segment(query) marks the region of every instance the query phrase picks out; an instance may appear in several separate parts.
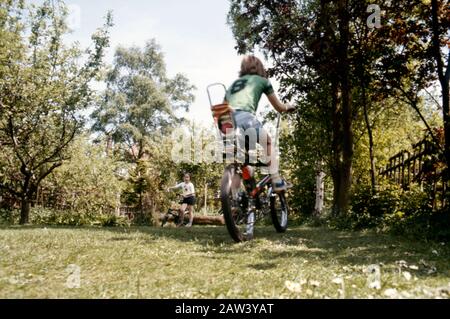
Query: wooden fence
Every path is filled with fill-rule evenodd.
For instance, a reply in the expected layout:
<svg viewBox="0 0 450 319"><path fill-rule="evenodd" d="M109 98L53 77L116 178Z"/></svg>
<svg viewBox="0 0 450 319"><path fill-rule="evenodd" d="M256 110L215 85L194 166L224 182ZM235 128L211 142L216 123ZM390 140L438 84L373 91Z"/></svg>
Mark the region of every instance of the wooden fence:
<svg viewBox="0 0 450 319"><path fill-rule="evenodd" d="M416 183L422 187L426 186L431 188L431 195L434 208L444 207L446 204L446 198L445 194L448 190L449 185L443 181L443 165L438 161L440 151L433 143L426 139L412 146L412 151L403 151L390 158L386 167L381 169L379 173L380 175L389 179L399 185L405 190L409 190L411 183Z"/></svg>

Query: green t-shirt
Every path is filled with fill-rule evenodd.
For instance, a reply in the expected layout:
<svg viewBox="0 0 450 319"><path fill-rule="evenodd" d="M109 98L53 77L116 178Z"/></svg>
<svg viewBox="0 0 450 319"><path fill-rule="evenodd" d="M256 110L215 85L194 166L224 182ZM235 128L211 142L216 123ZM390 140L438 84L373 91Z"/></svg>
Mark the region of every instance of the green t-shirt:
<svg viewBox="0 0 450 319"><path fill-rule="evenodd" d="M255 114L257 110L260 99L263 93L267 95L274 93L274 90L269 80L260 76L256 75L245 75L234 82L228 90L225 98L233 109L238 110L249 112Z"/></svg>

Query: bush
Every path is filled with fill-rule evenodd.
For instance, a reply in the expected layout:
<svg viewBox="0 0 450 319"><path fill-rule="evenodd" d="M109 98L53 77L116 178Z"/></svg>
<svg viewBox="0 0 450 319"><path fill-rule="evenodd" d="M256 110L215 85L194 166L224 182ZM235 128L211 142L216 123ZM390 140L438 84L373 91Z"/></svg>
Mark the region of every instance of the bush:
<svg viewBox="0 0 450 319"><path fill-rule="evenodd" d="M133 220L132 219L132 224L138 226L143 226L150 225L154 224L155 220L154 219L150 213L136 213Z"/></svg>
<svg viewBox="0 0 450 319"><path fill-rule="evenodd" d="M416 185L411 187L408 191L403 192L400 199L400 207L394 212L385 216L383 225L384 229L388 230L394 233L413 237L441 239L445 237L450 238L448 224L449 215L447 211L434 211L432 205L427 189L422 190Z"/></svg>
<svg viewBox="0 0 450 319"><path fill-rule="evenodd" d="M19 214L17 210L0 209L0 224L14 224L16 220L18 223L19 218Z"/></svg>
<svg viewBox="0 0 450 319"><path fill-rule="evenodd" d="M125 226L129 226L129 222L127 218L106 213L100 213L89 211L67 211L57 210L40 207L35 207L31 209L30 216L30 223L36 225L70 226L100 226L104 227ZM18 224L20 216L20 212L17 210L10 211L6 210L0 210L0 223L7 224Z"/></svg>
<svg viewBox="0 0 450 319"><path fill-rule="evenodd" d="M90 225L93 225L105 227L126 227L130 226L130 223L128 219L124 217L118 216L114 214L103 214L96 216L96 218L92 221L91 221Z"/></svg>
<svg viewBox="0 0 450 319"><path fill-rule="evenodd" d="M411 185L409 189L405 191L398 186L386 183L380 186L376 195L372 196L371 190L370 186L364 185L355 187L352 197L352 209L347 215L336 218L329 221L329 225L333 228L358 230L371 228L375 228L380 231L417 238L427 239L446 240L450 239L450 214L449 210L434 211L432 205L428 189L423 189L418 185Z"/></svg>
<svg viewBox="0 0 450 319"><path fill-rule="evenodd" d="M387 184L379 188L376 195L372 195L371 187L368 185L360 185L355 188L351 199L352 207L348 215L341 218L336 222L337 226L341 228L359 229L372 228L376 227L382 224L385 216L396 212L401 205L402 190L398 186Z"/></svg>

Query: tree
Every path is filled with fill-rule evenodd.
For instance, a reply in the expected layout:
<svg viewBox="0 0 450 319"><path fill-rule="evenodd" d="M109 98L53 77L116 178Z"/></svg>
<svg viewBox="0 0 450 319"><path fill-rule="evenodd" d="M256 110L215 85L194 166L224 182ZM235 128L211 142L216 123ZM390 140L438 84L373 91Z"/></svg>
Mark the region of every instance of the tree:
<svg viewBox="0 0 450 319"><path fill-rule="evenodd" d="M442 103L445 143L444 156L446 160L447 167L445 175L445 181L450 181L450 95L450 90L449 86L450 78L450 37L449 33L450 25L450 15L449 2L444 0L445 1L431 0L431 11L432 49L433 55L439 82L441 86ZM447 49L447 62L445 66L443 49Z"/></svg>
<svg viewBox="0 0 450 319"><path fill-rule="evenodd" d="M149 40L143 49L136 47L126 48L120 47L116 50L114 65L107 74L106 78L107 88L103 95L103 97L92 116L95 121L92 130L110 137L113 142L119 145L127 158L132 162L136 163L144 157L147 152L146 147L151 143L151 138L168 132L178 120L175 112L181 109L187 110L194 99L192 92L194 88L185 76L178 74L172 79L168 78L166 74L166 68L161 50L154 40Z"/></svg>
<svg viewBox="0 0 450 319"><path fill-rule="evenodd" d="M401 1L391 2L387 1L383 4L386 10L385 25L374 33L378 40L377 45L382 45L384 49L383 54L374 68L378 82L378 89L386 94L401 99L410 105L418 114L424 123L436 146L440 149L440 142L420 109L421 92L429 88L437 79L441 86L444 130L449 129L447 136L450 135L450 129L448 113L448 88L450 76L450 68L448 60L446 65L444 51L448 51L450 20L448 1L429 1L416 0L412 1ZM443 150L444 157L449 161L450 157L449 149L450 139L448 139Z"/></svg>
<svg viewBox="0 0 450 319"><path fill-rule="evenodd" d="M103 147L90 142L87 133L76 137L68 151L70 159L64 160L61 166L54 170L47 179L42 182L38 190L37 203L44 206L78 212L83 211L93 214L100 213L112 214L118 211L120 207L120 197L125 185L125 176L122 175L127 168L127 164L122 162L110 155L106 154Z"/></svg>
<svg viewBox="0 0 450 319"><path fill-rule="evenodd" d="M172 140L172 145L181 144L188 149L184 150L183 155L189 155L183 158L182 154L175 154L180 155L178 160L184 159L177 163L177 173L178 181L182 180L185 173L190 173L192 182L195 184L196 192L198 198L197 205L203 204L203 208L208 205L208 198L214 198L219 190L220 186L220 182L223 174L223 166L218 164L216 160L222 160L222 153L216 148L218 145L218 137L214 127L207 128L199 126L195 122L191 122L189 126L184 129L191 134L184 135L182 139L186 139L187 143L176 140Z"/></svg>
<svg viewBox="0 0 450 319"><path fill-rule="evenodd" d="M444 57L448 43L449 18L447 1L429 1L415 0L376 2L384 12L379 25L368 23L367 9L371 2L346 0L334 1L320 0L300 1L282 0L276 1L254 0L236 0L231 3L229 21L237 42L237 48L240 53L251 52L257 46L273 63L270 73L279 79L286 98L295 98L299 107L323 108L322 121L328 121L332 124L327 133L331 133L331 157L328 163L333 182L335 215L348 211L350 189L352 181L355 142L354 135L362 124L367 130L372 193L376 192L376 149L371 116L385 111L382 101L392 98L402 101L414 109L438 145L438 141L423 109L421 95L436 79L440 79L443 95L444 127L448 111L448 79L450 68L445 66ZM321 99L309 92L317 89L320 84ZM445 153L449 154L447 144Z"/></svg>
<svg viewBox="0 0 450 319"><path fill-rule="evenodd" d="M155 40L149 40L144 48L134 47L129 48L119 47L115 54L114 64L106 74L106 81L107 87L92 116L95 122L91 130L105 136L114 149L121 154L123 159L132 165L130 166L127 190L123 193L123 200L129 204L137 205L142 217L147 209L156 210L157 205L165 202L161 197L162 184L164 179L162 172L167 174L169 170L165 165L170 165L169 156L171 152L161 145L166 136L181 120L177 116L176 112L182 110L187 111L194 98L192 91L195 88L184 75L178 74L171 78L167 76L163 53Z"/></svg>
<svg viewBox="0 0 450 319"><path fill-rule="evenodd" d="M93 93L89 84L97 75L100 69L104 51L109 44L108 30L112 25L111 14L107 15L105 25L92 35L93 47L83 51L75 45L69 47L64 44L63 37L69 31L65 22L67 11L62 1L46 1L38 7L31 6L26 16L23 1L1 1L0 25L2 37L0 56L2 60L0 71L0 144L7 163L0 167L0 187L21 199L21 224L27 223L29 218L30 205L41 182L47 177L68 158L67 149L83 125L83 119L79 113L91 103ZM80 60L85 56L86 62L80 66Z"/></svg>
<svg viewBox="0 0 450 319"><path fill-rule="evenodd" d="M353 107L351 98L352 88L351 75L352 67L350 57L350 6L349 1L342 0L334 2L328 1L308 1L304 2L290 1L237 0L232 2L229 16L229 20L238 43L238 52L243 53L250 51L257 45L275 62L271 72L281 80L282 85L286 85L285 91L295 86L298 92L287 94L302 100L312 88L311 82L305 79L306 75L311 76L322 85L327 96L326 103L319 103L318 106L324 106L328 115L324 120L331 119L331 147L332 153L331 172L334 188L334 202L333 209L336 215L344 213L349 209L349 197L352 178L353 136Z"/></svg>
<svg viewBox="0 0 450 319"><path fill-rule="evenodd" d="M288 120L288 125L283 128L280 140L280 151L283 165L282 172L289 174L289 179L293 186L292 208L304 215L310 215L314 213L316 198L317 181L316 177L325 173L329 178L333 161L331 144L332 142L331 119L331 115L328 111L330 103L328 92L324 85L314 77L305 78L305 84L312 88L306 93L304 98L297 101L297 112L296 117ZM296 82L289 87L288 91L291 92L301 88L300 82ZM326 185L326 189L330 185L327 178Z"/></svg>
<svg viewBox="0 0 450 319"><path fill-rule="evenodd" d="M406 150L410 150L412 146L422 140L426 131L425 127L417 114L407 103L401 102L391 97L379 102L372 102L371 106L368 110L369 124L372 130L373 139L377 146L373 151L374 160L377 165L377 171L386 167L390 158L402 151ZM354 174L354 185L371 185L371 179L370 168L367 164L370 159L368 150L370 146L369 139L363 118L359 118L356 123L355 128L355 139ZM439 126L436 121L427 120L432 125ZM380 183L377 183L377 193Z"/></svg>

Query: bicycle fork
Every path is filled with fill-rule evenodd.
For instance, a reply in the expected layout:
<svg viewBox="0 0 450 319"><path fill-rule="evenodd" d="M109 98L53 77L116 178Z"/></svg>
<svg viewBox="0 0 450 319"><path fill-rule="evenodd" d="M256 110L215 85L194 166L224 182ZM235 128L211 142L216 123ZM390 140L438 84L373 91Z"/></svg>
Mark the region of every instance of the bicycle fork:
<svg viewBox="0 0 450 319"><path fill-rule="evenodd" d="M260 191L270 182L270 176L266 176L262 181L256 184L255 179L250 175L244 176L244 180L246 185L247 191L250 195L247 200L248 200L247 213L246 235L246 239L253 239L254 227L256 220L256 210L261 209L261 205L259 195Z"/></svg>
<svg viewBox="0 0 450 319"><path fill-rule="evenodd" d="M252 239L253 237L253 232L255 228L255 212L253 209L249 209L249 211L247 215L247 226L245 231L245 235L246 239Z"/></svg>
<svg viewBox="0 0 450 319"><path fill-rule="evenodd" d="M249 203L247 215L247 220L246 231L245 236L246 234L246 239L251 239L253 238L255 219L255 209L256 211L255 200L252 198L249 199L250 202Z"/></svg>

